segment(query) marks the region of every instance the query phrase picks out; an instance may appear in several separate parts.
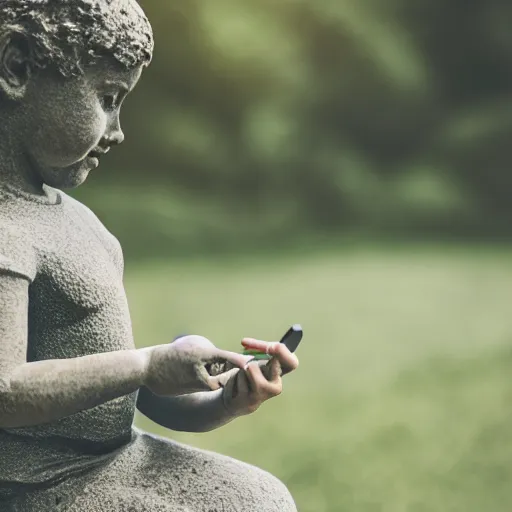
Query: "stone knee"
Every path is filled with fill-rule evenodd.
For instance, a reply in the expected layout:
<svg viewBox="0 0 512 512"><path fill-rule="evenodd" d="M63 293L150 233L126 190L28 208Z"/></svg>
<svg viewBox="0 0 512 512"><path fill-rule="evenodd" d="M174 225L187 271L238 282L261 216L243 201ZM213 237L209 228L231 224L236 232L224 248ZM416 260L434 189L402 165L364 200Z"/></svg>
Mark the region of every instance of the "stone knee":
<svg viewBox="0 0 512 512"><path fill-rule="evenodd" d="M249 485L252 490L253 499L259 506L253 510L258 510L272 512L297 512L295 503L287 487L277 478L271 474L260 469L251 467L251 474L246 476Z"/></svg>
<svg viewBox="0 0 512 512"><path fill-rule="evenodd" d="M214 487L215 493L222 502L221 510L237 511L286 512L296 512L296 506L292 497L286 486L277 478L265 471L251 465L221 456L213 455L207 464L203 464L206 470L205 477L212 483L216 480L212 478L213 474L218 475Z"/></svg>
<svg viewBox="0 0 512 512"><path fill-rule="evenodd" d="M297 512L294 501L285 485L271 474L256 467L219 454L190 447L185 445L146 434L141 434L130 448L124 452L117 465L108 469L118 471L118 475L123 481L126 488L137 488L143 493L153 493L161 499L167 501L168 510L174 512L180 506L195 512ZM143 484L147 487L144 491L139 487Z"/></svg>

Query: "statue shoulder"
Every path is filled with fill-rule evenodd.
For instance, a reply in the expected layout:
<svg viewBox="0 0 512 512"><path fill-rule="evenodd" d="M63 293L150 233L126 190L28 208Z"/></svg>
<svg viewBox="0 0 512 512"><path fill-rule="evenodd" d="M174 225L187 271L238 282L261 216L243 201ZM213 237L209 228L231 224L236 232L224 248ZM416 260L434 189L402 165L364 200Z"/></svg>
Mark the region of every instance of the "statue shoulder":
<svg viewBox="0 0 512 512"><path fill-rule="evenodd" d="M10 222L0 219L0 273L18 276L27 279L30 283L35 279L37 272L37 263L36 250L24 231L18 226Z"/></svg>
<svg viewBox="0 0 512 512"><path fill-rule="evenodd" d="M95 213L91 209L81 202L65 193L61 192L62 201L80 217L103 243L108 252L112 257L116 265L122 273L124 268L124 260L122 248L119 241L107 228Z"/></svg>

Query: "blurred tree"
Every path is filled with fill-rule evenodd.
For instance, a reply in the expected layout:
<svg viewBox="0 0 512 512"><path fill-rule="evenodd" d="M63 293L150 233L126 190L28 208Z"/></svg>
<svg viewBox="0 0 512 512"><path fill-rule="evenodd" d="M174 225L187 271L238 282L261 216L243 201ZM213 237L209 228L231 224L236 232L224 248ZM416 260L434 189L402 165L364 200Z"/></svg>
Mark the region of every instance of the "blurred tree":
<svg viewBox="0 0 512 512"><path fill-rule="evenodd" d="M141 0L153 23L156 37L155 60L125 108L123 123L130 143L109 158L110 171L95 183L105 186L122 179L125 184L165 190L182 211L181 220L204 216L204 208L192 213L199 203L216 219L217 232L227 222L226 237L268 233L281 234L287 230L369 228L380 231L413 230L512 234L512 203L507 199L512 177L509 171L509 136L512 129L512 67L511 5L497 0L471 2L431 0L416 1L338 0L256 0L176 1ZM95 202L96 186L78 193ZM161 209L152 213L163 220L166 206L161 202ZM105 215L115 215L107 204L103 204ZM137 196L126 193L132 203ZM168 237L178 236L171 228Z"/></svg>

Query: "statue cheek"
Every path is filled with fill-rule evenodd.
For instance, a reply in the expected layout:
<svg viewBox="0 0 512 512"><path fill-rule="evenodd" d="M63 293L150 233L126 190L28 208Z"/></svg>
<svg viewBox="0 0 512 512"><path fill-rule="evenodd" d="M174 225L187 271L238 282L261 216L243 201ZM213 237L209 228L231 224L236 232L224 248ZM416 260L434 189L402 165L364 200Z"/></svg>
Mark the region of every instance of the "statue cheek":
<svg viewBox="0 0 512 512"><path fill-rule="evenodd" d="M99 105L93 105L88 108L83 108L78 112L73 114L73 120L67 132L66 139L66 143L67 149L75 153L75 158L80 159L87 155L92 149L96 147L106 131L107 125L107 119L105 114Z"/></svg>
<svg viewBox="0 0 512 512"><path fill-rule="evenodd" d="M51 167L62 168L67 167L80 161L96 146L102 137L106 129L106 123L103 115L92 112L82 112L82 115L65 118L60 121L57 119L57 125L49 137L37 137L32 145L32 149L34 157L39 164L45 167Z"/></svg>

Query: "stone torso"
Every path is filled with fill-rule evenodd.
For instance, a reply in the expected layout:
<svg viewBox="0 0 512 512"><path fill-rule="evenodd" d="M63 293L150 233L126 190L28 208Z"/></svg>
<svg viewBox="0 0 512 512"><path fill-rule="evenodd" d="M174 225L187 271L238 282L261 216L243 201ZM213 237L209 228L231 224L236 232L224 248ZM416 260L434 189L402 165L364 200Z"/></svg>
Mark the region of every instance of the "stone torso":
<svg viewBox="0 0 512 512"><path fill-rule="evenodd" d="M56 205L45 199L11 193L0 189L0 254L14 254L11 259L19 267L16 271L31 281L29 289L28 339L27 358L28 362L51 359L73 358L92 354L134 348L129 311L122 281L123 259L120 245L90 210L64 193L51 190L57 198ZM13 434L35 438L57 437L90 441L101 444L130 435L135 409L135 393L114 400L47 425L9 430ZM0 454L2 451L2 439L0 435Z"/></svg>
<svg viewBox="0 0 512 512"><path fill-rule="evenodd" d="M281 482L263 471L220 455L187 447L131 428L136 402L132 394L47 425L24 429L0 430L0 510L7 512L103 511L174 512L238 511L297 512L292 498ZM50 204L3 191L0 184L0 269L29 280L28 342L27 359L33 361L55 358L71 358L84 355L133 347L129 314L122 282L122 257L119 244L88 209L62 193L58 204ZM113 447L112 440L125 439Z"/></svg>

